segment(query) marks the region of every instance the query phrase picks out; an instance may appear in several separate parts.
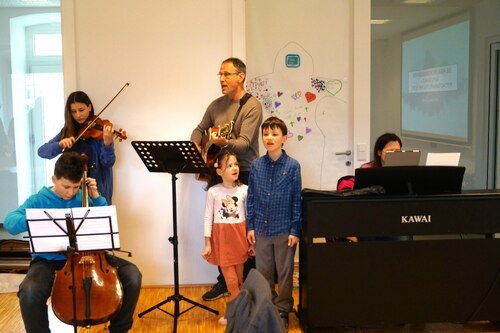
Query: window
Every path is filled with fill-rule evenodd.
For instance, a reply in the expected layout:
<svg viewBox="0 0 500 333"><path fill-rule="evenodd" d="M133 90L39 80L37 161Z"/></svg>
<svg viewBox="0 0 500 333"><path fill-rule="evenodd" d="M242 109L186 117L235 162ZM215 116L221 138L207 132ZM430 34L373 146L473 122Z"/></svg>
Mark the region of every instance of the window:
<svg viewBox="0 0 500 333"><path fill-rule="evenodd" d="M5 43L9 46L10 51L0 53L0 180L2 187L0 194L0 224L8 212L14 209L28 197L45 185L50 185L50 179L47 174L52 172L54 162L41 159L37 154L38 147L57 133L62 125L64 102L62 63L61 25L59 0L45 1L44 7L27 7L19 0L19 6L15 6L16 1L10 1L8 6L1 8L0 23L1 35L6 36Z"/></svg>

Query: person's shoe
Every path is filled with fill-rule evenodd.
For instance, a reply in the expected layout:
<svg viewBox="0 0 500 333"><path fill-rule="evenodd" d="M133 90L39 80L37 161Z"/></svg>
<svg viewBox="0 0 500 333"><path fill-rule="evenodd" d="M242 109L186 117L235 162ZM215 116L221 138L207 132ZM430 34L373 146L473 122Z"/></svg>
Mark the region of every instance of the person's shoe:
<svg viewBox="0 0 500 333"><path fill-rule="evenodd" d="M219 282L215 283L212 288L204 294L202 295L202 299L205 301L210 301L215 300L219 298L229 296L230 294L227 289L227 286L226 286Z"/></svg>
<svg viewBox="0 0 500 333"><path fill-rule="evenodd" d="M285 332L288 332L289 324L289 322L288 313L282 312L280 312L280 317L283 323L285 330Z"/></svg>
<svg viewBox="0 0 500 333"><path fill-rule="evenodd" d="M227 325L227 320L224 316L220 318L219 317L218 323L221 325Z"/></svg>

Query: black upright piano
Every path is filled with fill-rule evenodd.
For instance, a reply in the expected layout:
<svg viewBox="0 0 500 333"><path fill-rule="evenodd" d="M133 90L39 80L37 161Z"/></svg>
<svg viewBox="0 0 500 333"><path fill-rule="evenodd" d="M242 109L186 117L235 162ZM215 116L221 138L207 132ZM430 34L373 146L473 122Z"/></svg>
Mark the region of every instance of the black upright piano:
<svg viewBox="0 0 500 333"><path fill-rule="evenodd" d="M500 191L473 191L456 194L431 195L359 196L340 197L303 191L303 232L300 243L299 256L299 294L298 315L303 329L309 333L321 328L338 326L389 325L434 322L462 322L482 320L500 321L500 240L493 235L500 231ZM337 241L347 236L358 236L364 240L356 243ZM411 236L412 240L400 241L397 236ZM373 237L385 237L385 240L374 240Z"/></svg>

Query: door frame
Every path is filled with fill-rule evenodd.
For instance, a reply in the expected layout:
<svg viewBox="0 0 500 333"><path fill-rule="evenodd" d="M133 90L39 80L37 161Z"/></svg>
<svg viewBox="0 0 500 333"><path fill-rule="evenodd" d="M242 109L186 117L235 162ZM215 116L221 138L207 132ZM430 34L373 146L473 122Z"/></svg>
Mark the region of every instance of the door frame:
<svg viewBox="0 0 500 333"><path fill-rule="evenodd" d="M500 88L499 82L500 78L499 71L500 73L500 35L488 41L489 48L488 77L488 131L488 139L487 186L488 189L495 189L500 187L497 183L500 178L500 174L496 171L500 166L498 147L500 147L499 126L498 122L499 118L498 114L499 108L499 102L500 96L499 92Z"/></svg>

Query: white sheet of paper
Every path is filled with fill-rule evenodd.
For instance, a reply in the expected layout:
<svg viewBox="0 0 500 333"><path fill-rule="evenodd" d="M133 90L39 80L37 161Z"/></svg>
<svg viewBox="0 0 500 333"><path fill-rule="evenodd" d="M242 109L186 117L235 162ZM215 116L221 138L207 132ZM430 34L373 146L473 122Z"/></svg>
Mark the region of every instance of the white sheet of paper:
<svg viewBox="0 0 500 333"><path fill-rule="evenodd" d="M69 241L66 231L66 214L72 214L77 237L78 251L116 249L120 248L116 210L116 206L101 206L99 207L82 207L63 209L27 209L26 214L31 240L30 244L32 252L57 252L66 251Z"/></svg>
<svg viewBox="0 0 500 333"><path fill-rule="evenodd" d="M456 153L428 153L427 156L426 165L429 166L458 166L460 157L460 153Z"/></svg>

